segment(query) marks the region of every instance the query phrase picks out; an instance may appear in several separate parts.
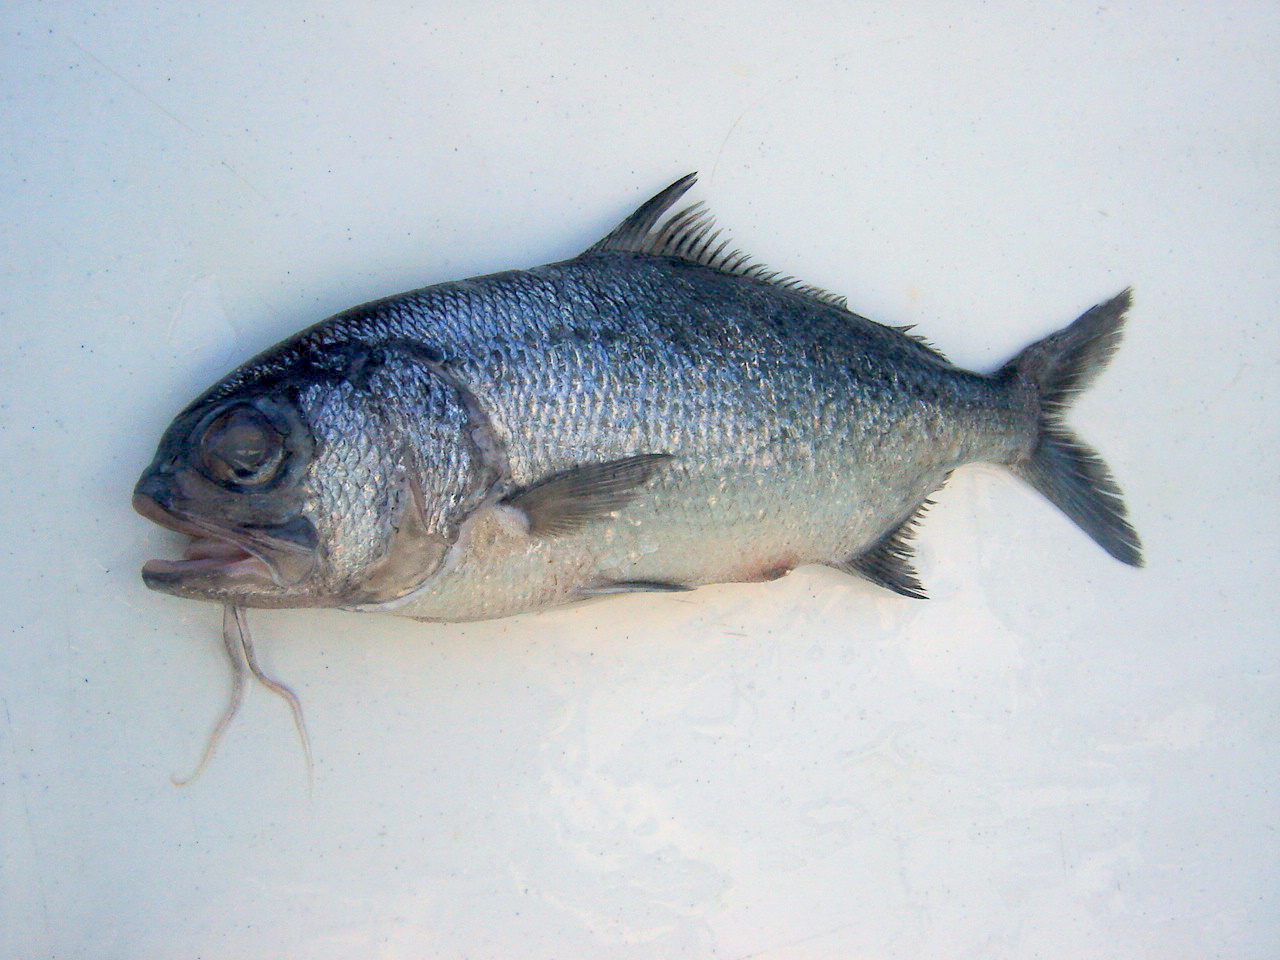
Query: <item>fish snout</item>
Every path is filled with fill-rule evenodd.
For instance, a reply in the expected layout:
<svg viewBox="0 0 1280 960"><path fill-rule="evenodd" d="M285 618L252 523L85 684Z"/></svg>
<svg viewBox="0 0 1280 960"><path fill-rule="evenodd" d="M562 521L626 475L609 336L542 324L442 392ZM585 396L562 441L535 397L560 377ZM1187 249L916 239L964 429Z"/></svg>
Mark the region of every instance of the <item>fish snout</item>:
<svg viewBox="0 0 1280 960"><path fill-rule="evenodd" d="M145 518L162 526L172 527L172 493L170 484L154 470L148 470L139 480L134 489L132 497L132 505L135 511Z"/></svg>

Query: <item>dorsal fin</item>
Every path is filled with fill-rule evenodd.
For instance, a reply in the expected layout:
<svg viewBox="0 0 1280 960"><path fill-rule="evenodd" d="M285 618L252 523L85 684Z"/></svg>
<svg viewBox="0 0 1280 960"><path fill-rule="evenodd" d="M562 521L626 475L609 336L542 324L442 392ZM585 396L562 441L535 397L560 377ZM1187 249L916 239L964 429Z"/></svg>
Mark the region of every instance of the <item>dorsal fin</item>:
<svg viewBox="0 0 1280 960"><path fill-rule="evenodd" d="M643 204L610 233L589 249L593 251L611 250L637 252L647 252L646 246L653 228L659 220L696 182L697 172L691 172L673 183Z"/></svg>
<svg viewBox="0 0 1280 960"><path fill-rule="evenodd" d="M746 254L731 248L728 239L720 241L721 231L715 228L714 220L702 203L691 205L672 216L659 228L659 221L675 203L696 182L697 173L690 173L675 182L642 205L607 236L590 248L588 252L617 251L672 257L709 267L722 273L746 277L785 288L828 305L846 308L845 298L781 274L753 261Z"/></svg>

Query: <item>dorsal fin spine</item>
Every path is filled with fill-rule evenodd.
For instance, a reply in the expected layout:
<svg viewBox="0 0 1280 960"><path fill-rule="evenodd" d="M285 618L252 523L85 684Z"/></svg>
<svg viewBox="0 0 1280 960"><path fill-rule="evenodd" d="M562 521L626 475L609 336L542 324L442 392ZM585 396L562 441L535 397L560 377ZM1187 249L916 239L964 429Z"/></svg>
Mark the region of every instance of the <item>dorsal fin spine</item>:
<svg viewBox="0 0 1280 960"><path fill-rule="evenodd" d="M679 179L642 205L590 250L610 250L641 251L649 240L653 228L661 218L696 182L697 174L692 172Z"/></svg>
<svg viewBox="0 0 1280 960"><path fill-rule="evenodd" d="M611 251L638 253L661 257L672 257L705 266L725 274L740 276L776 286L827 305L847 310L845 298L779 273L754 262L743 252L730 249L730 241L725 239L712 249L723 234L702 201L692 204L672 215L659 227L659 223L670 208L696 182L696 173L689 173L643 204L605 237L589 249L588 253Z"/></svg>

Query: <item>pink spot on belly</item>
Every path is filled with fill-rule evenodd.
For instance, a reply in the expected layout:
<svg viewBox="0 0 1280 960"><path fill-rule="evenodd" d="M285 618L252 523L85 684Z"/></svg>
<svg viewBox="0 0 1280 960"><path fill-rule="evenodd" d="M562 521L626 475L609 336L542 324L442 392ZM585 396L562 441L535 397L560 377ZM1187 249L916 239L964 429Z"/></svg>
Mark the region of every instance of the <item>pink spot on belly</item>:
<svg viewBox="0 0 1280 960"><path fill-rule="evenodd" d="M776 580L790 573L797 564L797 558L792 555L778 557L776 556L744 565L741 580L745 582L763 582Z"/></svg>

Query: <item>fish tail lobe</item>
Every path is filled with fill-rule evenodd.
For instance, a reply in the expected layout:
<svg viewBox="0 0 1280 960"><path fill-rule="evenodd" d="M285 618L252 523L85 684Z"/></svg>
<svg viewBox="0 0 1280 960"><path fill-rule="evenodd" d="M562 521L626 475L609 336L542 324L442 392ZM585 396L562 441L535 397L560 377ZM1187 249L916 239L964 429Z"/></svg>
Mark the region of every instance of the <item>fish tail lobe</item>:
<svg viewBox="0 0 1280 960"><path fill-rule="evenodd" d="M1020 389L1031 389L1037 406L1037 434L1029 449L1008 467L1049 499L1109 554L1128 565L1142 566L1141 539L1128 521L1122 493L1102 458L1070 430L1064 417L1070 405L1104 368L1121 342L1125 313L1132 302L1129 289L1089 310L1068 326L1028 347L1011 360L996 375Z"/></svg>

